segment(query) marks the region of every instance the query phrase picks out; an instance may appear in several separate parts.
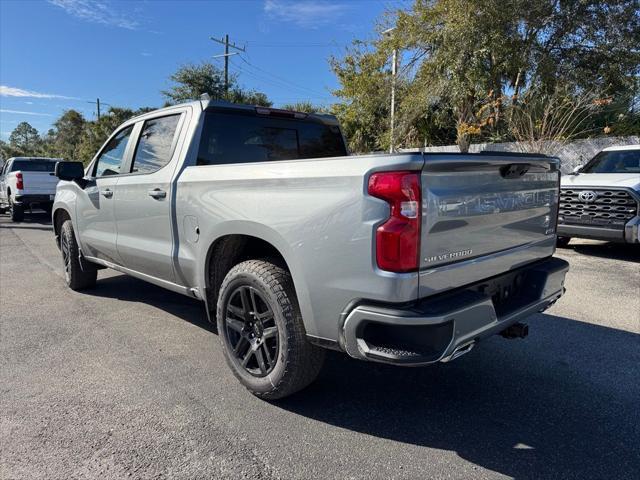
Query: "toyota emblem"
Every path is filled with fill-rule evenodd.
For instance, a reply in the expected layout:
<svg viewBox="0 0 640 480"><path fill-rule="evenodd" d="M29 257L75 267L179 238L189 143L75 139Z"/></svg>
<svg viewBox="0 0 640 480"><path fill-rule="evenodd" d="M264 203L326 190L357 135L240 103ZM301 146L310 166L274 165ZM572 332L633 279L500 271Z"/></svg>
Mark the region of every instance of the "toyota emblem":
<svg viewBox="0 0 640 480"><path fill-rule="evenodd" d="M597 193L593 191L580 191L578 195L578 199L583 202L588 203L594 202L595 201L597 197Z"/></svg>

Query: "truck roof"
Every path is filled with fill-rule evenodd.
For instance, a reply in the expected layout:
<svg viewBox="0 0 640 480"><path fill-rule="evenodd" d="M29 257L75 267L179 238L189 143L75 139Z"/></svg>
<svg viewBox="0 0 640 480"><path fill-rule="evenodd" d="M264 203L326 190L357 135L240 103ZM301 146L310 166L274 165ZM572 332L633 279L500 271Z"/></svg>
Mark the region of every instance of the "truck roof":
<svg viewBox="0 0 640 480"><path fill-rule="evenodd" d="M640 150L640 144L632 144L630 145L616 146L608 147L602 150L603 151L614 151L635 150Z"/></svg>
<svg viewBox="0 0 640 480"><path fill-rule="evenodd" d="M25 160L30 161L34 160L41 161L50 161L55 162L64 160L62 158L42 157L12 157L6 160L6 162L8 162L14 160Z"/></svg>
<svg viewBox="0 0 640 480"><path fill-rule="evenodd" d="M172 109L176 107L189 105L203 110L216 109L225 109L249 112L258 112L258 109L267 110L273 112L284 112L303 115L305 116L300 118L314 119L323 123L334 124L338 124L337 118L333 115L328 114L299 112L255 105L241 104L237 104L221 100L201 99L168 106L148 112L142 114L131 118L127 122L143 117L149 114Z"/></svg>

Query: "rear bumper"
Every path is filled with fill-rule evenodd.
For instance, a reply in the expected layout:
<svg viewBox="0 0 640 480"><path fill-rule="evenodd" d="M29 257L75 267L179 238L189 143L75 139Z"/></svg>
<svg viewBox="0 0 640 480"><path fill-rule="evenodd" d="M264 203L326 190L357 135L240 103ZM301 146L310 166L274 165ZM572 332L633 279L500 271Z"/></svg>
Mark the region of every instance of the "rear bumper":
<svg viewBox="0 0 640 480"><path fill-rule="evenodd" d="M566 261L556 258L549 258L544 260L448 293L425 299L410 306L359 305L350 311L344 323L341 341L347 353L355 358L402 365L419 366L441 361L449 361L470 350L479 340L500 332L512 324L532 314L545 310L564 293L564 279L569 267Z"/></svg>
<svg viewBox="0 0 640 480"><path fill-rule="evenodd" d="M53 203L53 199L54 195L44 194L16 194L15 197L15 202L23 205L38 204Z"/></svg>
<svg viewBox="0 0 640 480"><path fill-rule="evenodd" d="M625 243L640 243L640 216L636 216L624 225L624 229L614 229L583 225L559 223L557 227L557 236L584 238Z"/></svg>

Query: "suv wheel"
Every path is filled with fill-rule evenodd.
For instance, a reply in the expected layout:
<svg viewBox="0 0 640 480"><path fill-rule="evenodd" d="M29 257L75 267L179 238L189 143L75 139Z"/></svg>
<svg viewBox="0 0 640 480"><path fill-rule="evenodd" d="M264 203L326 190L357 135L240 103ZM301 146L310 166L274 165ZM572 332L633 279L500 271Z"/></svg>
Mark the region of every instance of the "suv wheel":
<svg viewBox="0 0 640 480"><path fill-rule="evenodd" d="M86 272L82 270L79 258L79 249L75 237L71 220L66 220L61 227L60 240L60 248L62 255L64 268L65 280L69 288L76 291L95 286L97 275L97 271L92 271Z"/></svg>
<svg viewBox="0 0 640 480"><path fill-rule="evenodd" d="M11 218L13 222L19 222L23 221L24 217L24 209L23 205L19 204L18 205L14 204L10 196L9 197L9 210Z"/></svg>
<svg viewBox="0 0 640 480"><path fill-rule="evenodd" d="M291 277L288 271L272 263L262 260L249 260L237 265L230 270L223 281L217 303L217 326L226 360L234 374L249 391L261 398L273 400L288 396L304 388L314 381L321 369L324 359L324 350L308 342L299 309Z"/></svg>

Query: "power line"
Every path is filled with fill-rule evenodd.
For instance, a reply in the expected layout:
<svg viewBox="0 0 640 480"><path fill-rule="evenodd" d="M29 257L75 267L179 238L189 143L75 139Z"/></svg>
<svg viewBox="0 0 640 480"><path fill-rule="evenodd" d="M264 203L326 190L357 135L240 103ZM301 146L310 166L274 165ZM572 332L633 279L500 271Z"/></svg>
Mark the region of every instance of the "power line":
<svg viewBox="0 0 640 480"><path fill-rule="evenodd" d="M333 98L329 95L323 95L318 92L314 92L292 84L288 84L278 80L270 78L266 78L260 74L242 67L232 60L234 67L242 73L251 77L259 81L259 82L269 84L276 87L289 90L293 89L298 91L299 94L304 95L308 98Z"/></svg>
<svg viewBox="0 0 640 480"><path fill-rule="evenodd" d="M267 71L262 68L255 65L247 60L242 56L238 57L246 64L250 67L263 73L275 79L289 88L293 87L299 90L304 91L316 95L318 95L320 92L313 90L297 84L289 80Z"/></svg>

